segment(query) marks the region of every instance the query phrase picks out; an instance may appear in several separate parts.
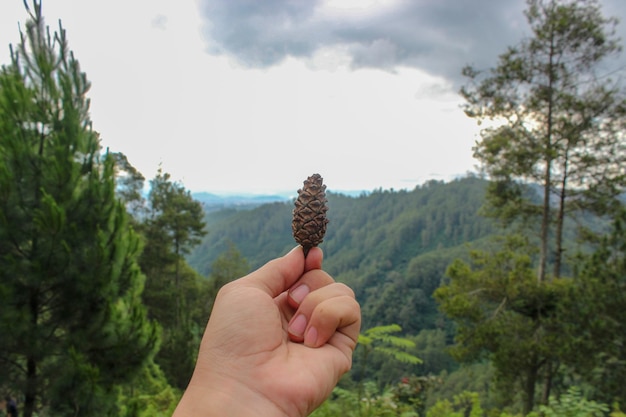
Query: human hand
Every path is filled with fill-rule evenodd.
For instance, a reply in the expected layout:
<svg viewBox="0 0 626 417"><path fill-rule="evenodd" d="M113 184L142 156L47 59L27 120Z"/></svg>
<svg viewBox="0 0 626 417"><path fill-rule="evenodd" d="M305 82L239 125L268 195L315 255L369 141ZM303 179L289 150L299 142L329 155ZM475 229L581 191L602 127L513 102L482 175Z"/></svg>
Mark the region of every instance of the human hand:
<svg viewBox="0 0 626 417"><path fill-rule="evenodd" d="M173 417L228 416L306 416L321 404L330 394L341 376L350 369L361 323L360 309L352 290L343 284L337 283L321 269L323 255L319 248L312 248L305 259L300 246L285 255L270 262L246 276L224 286L219 292L203 337L194 373L188 387L175 412Z"/></svg>

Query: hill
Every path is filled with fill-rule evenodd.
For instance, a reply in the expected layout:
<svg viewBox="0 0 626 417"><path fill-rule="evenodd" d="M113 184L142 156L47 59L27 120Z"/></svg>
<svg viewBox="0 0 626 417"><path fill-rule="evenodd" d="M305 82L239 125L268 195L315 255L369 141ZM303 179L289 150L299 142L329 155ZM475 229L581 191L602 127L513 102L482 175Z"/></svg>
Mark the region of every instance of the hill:
<svg viewBox="0 0 626 417"><path fill-rule="evenodd" d="M249 209L257 207L261 205L279 201L284 202L289 200L288 196L280 195L218 195L205 192L198 192L196 193L192 193L192 198L202 204L206 212L211 212L228 208Z"/></svg>
<svg viewBox="0 0 626 417"><path fill-rule="evenodd" d="M418 334L421 330L441 327L442 323L431 293L439 286L447 266L454 258L466 256L466 243L479 241L493 232L492 222L477 214L484 200L487 182L473 176L446 183L433 180L411 191L378 190L355 197L329 192L328 231L322 247L325 254L325 269L338 280L349 284L355 291L363 310L364 328L382 324L396 323L401 325L407 334ZM234 243L253 269L296 246L291 234L291 213L294 205L291 201L264 204L248 210L228 209L207 212L206 219L209 233L188 258L189 264L204 275L209 275L212 262Z"/></svg>

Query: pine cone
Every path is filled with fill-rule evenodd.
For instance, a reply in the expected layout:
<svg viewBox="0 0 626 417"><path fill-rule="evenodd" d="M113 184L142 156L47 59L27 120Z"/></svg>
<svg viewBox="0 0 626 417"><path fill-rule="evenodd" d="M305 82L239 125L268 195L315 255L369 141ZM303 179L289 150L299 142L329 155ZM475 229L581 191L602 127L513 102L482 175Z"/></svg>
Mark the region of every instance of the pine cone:
<svg viewBox="0 0 626 417"><path fill-rule="evenodd" d="M298 197L295 202L295 206L293 213L292 229L294 238L298 244L302 245L305 257L311 248L319 245L323 240L325 234L328 221L326 214L328 207L325 193L326 187L323 183L323 178L318 174L314 174L304 181L303 188L298 190Z"/></svg>

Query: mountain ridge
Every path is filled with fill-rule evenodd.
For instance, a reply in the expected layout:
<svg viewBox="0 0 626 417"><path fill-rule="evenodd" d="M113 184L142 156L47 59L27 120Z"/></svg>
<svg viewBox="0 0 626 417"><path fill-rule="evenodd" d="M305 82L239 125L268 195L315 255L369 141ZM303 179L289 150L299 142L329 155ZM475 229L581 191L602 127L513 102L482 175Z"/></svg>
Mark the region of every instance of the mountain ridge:
<svg viewBox="0 0 626 417"><path fill-rule="evenodd" d="M229 193L213 193L204 191L198 192L191 192L191 197L195 200L201 203L206 211L212 211L231 208L242 209L252 209L264 204L269 204L277 202L290 202L297 196L297 192L281 192L264 194L242 193L237 192ZM376 191L354 190L337 191L334 193L354 197L365 195Z"/></svg>

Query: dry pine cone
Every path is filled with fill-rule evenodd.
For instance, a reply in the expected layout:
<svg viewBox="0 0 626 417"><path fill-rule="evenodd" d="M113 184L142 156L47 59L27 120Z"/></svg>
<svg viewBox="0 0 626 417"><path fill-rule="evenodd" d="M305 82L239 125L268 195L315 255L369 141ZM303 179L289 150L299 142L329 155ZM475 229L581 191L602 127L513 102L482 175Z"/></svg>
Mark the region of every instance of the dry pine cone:
<svg viewBox="0 0 626 417"><path fill-rule="evenodd" d="M323 178L318 174L313 174L304 181L303 188L298 190L298 197L295 202L295 207L293 211L292 231L296 242L303 247L305 258L311 248L319 245L323 240L325 234L328 221L326 217L326 213L328 209L325 191L327 186L323 184Z"/></svg>

